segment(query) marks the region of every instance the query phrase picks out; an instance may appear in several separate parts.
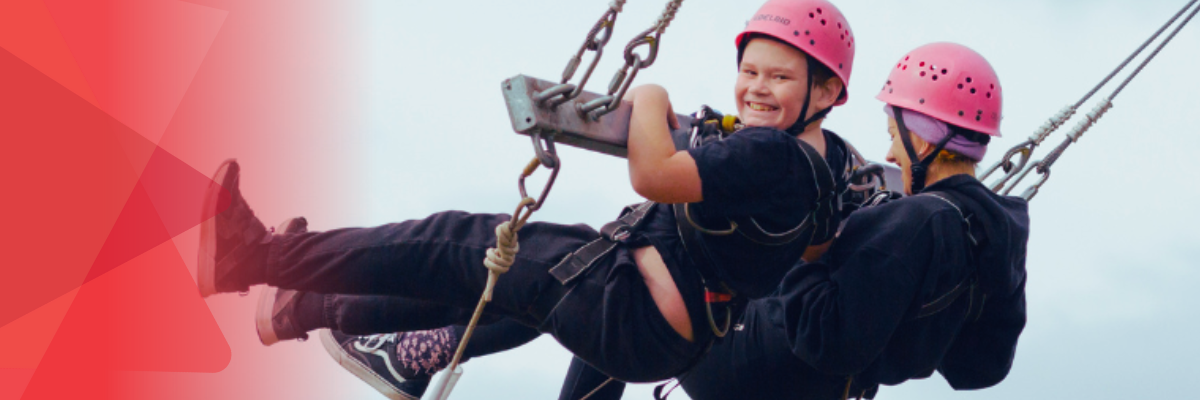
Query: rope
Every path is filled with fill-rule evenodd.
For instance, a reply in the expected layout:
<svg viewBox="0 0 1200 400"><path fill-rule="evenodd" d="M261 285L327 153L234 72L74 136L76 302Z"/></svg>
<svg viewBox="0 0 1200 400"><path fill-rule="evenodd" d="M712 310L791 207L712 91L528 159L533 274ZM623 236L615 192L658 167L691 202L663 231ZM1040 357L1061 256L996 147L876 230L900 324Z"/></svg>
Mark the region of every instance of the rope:
<svg viewBox="0 0 1200 400"><path fill-rule="evenodd" d="M578 400L587 400L608 384L614 380L614 378L610 377L608 379L599 385L584 396Z"/></svg>
<svg viewBox="0 0 1200 400"><path fill-rule="evenodd" d="M497 243L496 247L487 249L484 265L489 271L488 278L484 290L450 363L446 368L447 373L443 380L448 381L453 372L457 370L467 345L477 326L479 320L487 303L491 301L495 285L499 276L507 272L511 267L519 250L518 237L517 233L532 214L528 207L537 201L529 197L525 197L520 202L510 221L503 222L496 227ZM449 388L444 388L443 396L448 397Z"/></svg>
<svg viewBox="0 0 1200 400"><path fill-rule="evenodd" d="M497 226L495 230L497 238L497 243L496 247L487 249L486 256L483 262L489 272L498 276L507 272L513 263L516 255L519 250L519 244L517 241L517 231L520 227L513 228L511 221L507 221ZM486 288L484 295L489 302L491 299L491 291Z"/></svg>

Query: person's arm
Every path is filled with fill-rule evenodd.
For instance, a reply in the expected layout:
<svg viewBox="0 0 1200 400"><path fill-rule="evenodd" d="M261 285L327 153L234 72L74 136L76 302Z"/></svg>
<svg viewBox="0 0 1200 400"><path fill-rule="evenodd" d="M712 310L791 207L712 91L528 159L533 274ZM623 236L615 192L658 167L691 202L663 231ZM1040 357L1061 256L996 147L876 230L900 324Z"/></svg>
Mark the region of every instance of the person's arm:
<svg viewBox="0 0 1200 400"><path fill-rule="evenodd" d="M1018 338L1026 323L1026 303L1024 289L1025 285L1022 281L1016 293L1003 297L997 296L987 298L984 303L983 319L965 324L943 358L938 370L955 390L980 389L996 385L1007 376L1013 364Z"/></svg>
<svg viewBox="0 0 1200 400"><path fill-rule="evenodd" d="M703 200L700 176L694 159L685 151L676 151L670 132L672 128L678 128L678 122L675 118L667 93L662 87L655 85L642 85L630 91L625 98L633 103L628 139L628 157L630 178L633 190L648 200L664 203L698 202Z"/></svg>
<svg viewBox="0 0 1200 400"><path fill-rule="evenodd" d="M915 229L882 229L884 224L869 223L861 226L848 226L833 246L850 246L847 257L835 267L821 263L802 265L792 270L784 280L779 298L783 305L787 337L796 356L823 373L838 375L851 375L864 369L881 354L912 302L920 287L921 267L928 259L917 256L932 253L927 244L912 239L933 234L927 223ZM869 232L854 232L863 227Z"/></svg>

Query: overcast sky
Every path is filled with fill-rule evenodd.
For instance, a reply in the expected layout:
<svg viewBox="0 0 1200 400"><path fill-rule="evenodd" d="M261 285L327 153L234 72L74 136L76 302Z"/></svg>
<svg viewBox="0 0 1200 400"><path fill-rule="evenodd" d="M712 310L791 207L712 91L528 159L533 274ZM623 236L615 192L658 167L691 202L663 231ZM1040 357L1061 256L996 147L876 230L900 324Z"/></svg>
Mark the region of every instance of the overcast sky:
<svg viewBox="0 0 1200 400"><path fill-rule="evenodd" d="M1052 179L1031 205L1032 230L1028 258L1029 323L1021 339L1013 372L998 387L976 392L953 392L940 376L880 390L885 399L950 398L1078 398L1119 399L1190 395L1200 349L1196 341L1200 246L1193 161L1200 147L1195 111L1200 105L1200 27L1193 23L1121 95L1108 115L1057 163ZM553 80L609 2L548 0L395 2L380 0L361 6L362 75L355 79L360 131L340 132L354 146L355 161L339 168L356 176L342 208L308 215L314 229L376 224L419 217L444 209L510 213L517 200L515 178L532 153L527 138L512 133L500 91L502 79L521 73ZM1004 87L1003 139L994 141L985 165L1032 133L1049 115L1074 102L1183 5L1184 0L1101 1L837 1L856 35L857 53L848 104L833 111L825 125L849 140L870 158L881 161L889 144L881 103L873 98L896 60L915 47L934 41L954 41L974 48L992 62ZM731 112L735 68L733 39L760 4L756 1L688 0L666 33L657 64L638 75L638 83L656 83L668 88L677 111L689 112L704 103ZM622 205L640 201L629 187L624 160L560 146L564 167L547 205L534 219L599 226L615 216ZM470 362L453 398L555 398L571 356L546 337L522 349ZM629 1L589 89L600 92L619 63L619 48L656 18L665 2ZM374 398L373 390L344 374L313 385L342 385L348 398ZM314 365L325 362L316 341L303 344ZM653 386L639 385L627 390L627 398L649 398ZM1057 144L1066 128L1047 142Z"/></svg>

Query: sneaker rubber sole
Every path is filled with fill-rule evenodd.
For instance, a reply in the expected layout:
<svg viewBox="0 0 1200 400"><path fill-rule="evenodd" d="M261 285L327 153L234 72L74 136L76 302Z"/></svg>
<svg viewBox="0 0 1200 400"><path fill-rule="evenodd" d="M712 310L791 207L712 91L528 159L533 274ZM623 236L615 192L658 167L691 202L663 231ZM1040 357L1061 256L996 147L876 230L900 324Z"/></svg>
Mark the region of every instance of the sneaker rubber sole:
<svg viewBox="0 0 1200 400"><path fill-rule="evenodd" d="M200 224L200 244L197 269L197 282L202 299L217 293L215 285L216 253L217 238L216 233L217 208L220 202L221 195L224 189L221 185L230 168L236 164L236 160L230 159L223 162L213 176L214 185L207 188L202 211L202 215L212 215Z"/></svg>
<svg viewBox="0 0 1200 400"><path fill-rule="evenodd" d="M277 294L280 289L275 287L267 286L261 291L258 301L255 317L257 333L263 345L269 346L279 342L280 340L274 329L272 321L275 299Z"/></svg>
<svg viewBox="0 0 1200 400"><path fill-rule="evenodd" d="M281 341L279 334L275 331L273 321L275 313L274 307L278 296L279 288L267 286L260 294L255 315L256 327L259 338L264 345L269 346ZM284 221L277 226L276 232L286 234L307 232L307 221L302 217L293 217Z"/></svg>
<svg viewBox="0 0 1200 400"><path fill-rule="evenodd" d="M352 357L346 354L340 343L335 339L329 329L321 329L319 335L323 346L336 362L357 377L371 386L380 393L389 399L394 400L421 400L420 399L402 392L378 375L371 369Z"/></svg>

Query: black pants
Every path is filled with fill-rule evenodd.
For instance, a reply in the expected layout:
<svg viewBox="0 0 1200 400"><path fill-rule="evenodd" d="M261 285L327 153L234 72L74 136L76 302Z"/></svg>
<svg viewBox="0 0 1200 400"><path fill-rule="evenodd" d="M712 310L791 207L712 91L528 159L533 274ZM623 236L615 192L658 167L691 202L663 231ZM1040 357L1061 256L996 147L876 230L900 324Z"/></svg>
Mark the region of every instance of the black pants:
<svg viewBox="0 0 1200 400"><path fill-rule="evenodd" d="M783 314L779 303L768 297L750 302L736 327L725 337L716 341L710 350L693 368L678 377L681 386L693 400L724 399L780 399L827 400L840 399L846 384L846 377L820 373L792 354L783 323ZM608 376L577 358L572 363L559 400L579 400L606 380ZM610 382L588 400L616 400L621 398L624 386L619 382Z"/></svg>
<svg viewBox="0 0 1200 400"><path fill-rule="evenodd" d="M519 233L520 251L510 271L498 280L492 302L485 308L487 313L517 319L555 337L564 347L604 373L629 382L657 381L681 373L704 348L704 341L688 342L674 331L657 308L627 248L620 248L596 263L586 275L571 283L570 292L552 307L530 314L544 291L559 283L547 271L571 252L599 236L595 230L584 225L562 225L546 223L528 223ZM357 228L284 235L270 242L266 283L280 288L325 293L398 296L438 303L463 309L473 309L483 290L488 272L481 264L487 248L495 245L495 227L511 218L505 215L452 212L437 213L427 218L371 228Z"/></svg>

